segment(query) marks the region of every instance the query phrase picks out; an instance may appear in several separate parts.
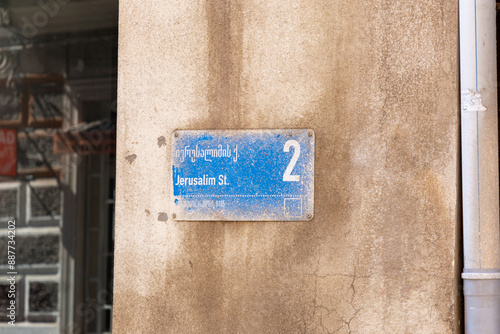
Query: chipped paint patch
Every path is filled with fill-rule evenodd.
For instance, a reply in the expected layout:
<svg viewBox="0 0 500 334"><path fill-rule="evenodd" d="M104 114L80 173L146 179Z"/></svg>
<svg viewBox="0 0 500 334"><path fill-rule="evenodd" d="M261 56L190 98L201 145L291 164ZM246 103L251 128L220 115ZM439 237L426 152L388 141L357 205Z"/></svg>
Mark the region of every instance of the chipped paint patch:
<svg viewBox="0 0 500 334"><path fill-rule="evenodd" d="M159 217L158 215L158 221L168 221L168 214L164 212L162 212L158 213Z"/></svg>
<svg viewBox="0 0 500 334"><path fill-rule="evenodd" d="M159 148L163 147L161 146L166 146L166 138L163 136L162 136L158 138L158 143L157 143Z"/></svg>
<svg viewBox="0 0 500 334"><path fill-rule="evenodd" d="M133 163L137 157L137 155L135 154L134 154L127 156L126 159L129 163Z"/></svg>

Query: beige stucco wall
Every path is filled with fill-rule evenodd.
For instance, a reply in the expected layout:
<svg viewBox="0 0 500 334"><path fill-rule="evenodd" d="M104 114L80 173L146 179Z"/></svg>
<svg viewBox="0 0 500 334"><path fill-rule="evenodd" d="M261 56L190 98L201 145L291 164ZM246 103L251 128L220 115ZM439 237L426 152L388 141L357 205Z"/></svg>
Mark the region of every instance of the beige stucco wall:
<svg viewBox="0 0 500 334"><path fill-rule="evenodd" d="M119 128L118 132L114 333L439 333L454 333L459 321L457 274L461 268L457 238L459 225L458 170L457 1L445 0L392 1L388 0L286 0L140 1L124 0L120 4L119 83ZM169 206L170 138L173 129L220 129L313 128L316 134L315 189L315 218L309 222L173 222Z"/></svg>

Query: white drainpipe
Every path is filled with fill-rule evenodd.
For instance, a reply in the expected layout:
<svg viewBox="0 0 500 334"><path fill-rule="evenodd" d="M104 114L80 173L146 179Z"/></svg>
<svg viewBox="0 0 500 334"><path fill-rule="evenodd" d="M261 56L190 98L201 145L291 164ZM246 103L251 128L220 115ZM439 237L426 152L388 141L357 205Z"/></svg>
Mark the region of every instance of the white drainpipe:
<svg viewBox="0 0 500 334"><path fill-rule="evenodd" d="M461 91L462 162L463 206L464 270L462 276L464 283L465 309L465 334L500 334L500 240L499 207L498 151L497 100L495 0L459 0L460 20L460 57Z"/></svg>

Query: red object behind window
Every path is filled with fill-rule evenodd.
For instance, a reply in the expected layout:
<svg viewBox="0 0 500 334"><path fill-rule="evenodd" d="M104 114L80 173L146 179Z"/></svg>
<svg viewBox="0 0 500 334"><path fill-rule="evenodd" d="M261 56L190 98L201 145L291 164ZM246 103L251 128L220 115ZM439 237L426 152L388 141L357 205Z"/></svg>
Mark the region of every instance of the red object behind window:
<svg viewBox="0 0 500 334"><path fill-rule="evenodd" d="M17 176L17 131L14 129L0 129L0 176Z"/></svg>

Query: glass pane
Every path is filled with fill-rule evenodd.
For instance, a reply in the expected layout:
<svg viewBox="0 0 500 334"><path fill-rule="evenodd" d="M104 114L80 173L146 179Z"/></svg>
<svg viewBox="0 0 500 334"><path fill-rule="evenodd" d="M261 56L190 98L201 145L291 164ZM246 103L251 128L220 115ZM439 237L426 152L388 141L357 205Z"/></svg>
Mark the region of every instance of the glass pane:
<svg viewBox="0 0 500 334"><path fill-rule="evenodd" d="M111 330L111 326L112 314L111 310L105 310L105 326L104 330L107 332L110 332Z"/></svg>
<svg viewBox="0 0 500 334"><path fill-rule="evenodd" d="M58 283L54 282L31 282L29 290L29 312L50 312L57 311L58 295Z"/></svg>
<svg viewBox="0 0 500 334"><path fill-rule="evenodd" d="M117 44L108 40L102 41L91 41L79 44L70 44L68 49L70 62L68 77L70 78L99 77L111 76L116 75L116 67L115 65L117 57ZM84 70L81 69L83 65Z"/></svg>
<svg viewBox="0 0 500 334"><path fill-rule="evenodd" d="M109 191L108 198L109 200L113 200L114 202L115 196L115 186L116 182L115 178L111 177L108 182L108 187Z"/></svg>
<svg viewBox="0 0 500 334"><path fill-rule="evenodd" d="M107 281L113 282L112 281L114 276L113 269L113 263L114 261L113 256L108 256L106 265L107 265L106 269L107 273L107 278L106 276ZM113 304L113 294L112 290L107 290L105 303L108 304ZM111 286L112 288L112 284L110 284Z"/></svg>
<svg viewBox="0 0 500 334"><path fill-rule="evenodd" d="M88 242L87 240L88 246L88 278L94 278L98 277L99 261L99 236L98 232L89 232L88 237Z"/></svg>
<svg viewBox="0 0 500 334"><path fill-rule="evenodd" d="M97 284L90 282L89 285L89 289L87 292L87 302L85 306L85 311L83 312L84 320L87 325L87 332L95 332L97 329Z"/></svg>
<svg viewBox="0 0 500 334"><path fill-rule="evenodd" d="M90 169L89 174L100 174L101 172L101 157L97 155L91 155L87 158L89 159Z"/></svg>
<svg viewBox="0 0 500 334"><path fill-rule="evenodd" d="M60 215L61 197L60 190L56 187L37 187L31 189L31 216L34 217L46 216L55 215Z"/></svg>
<svg viewBox="0 0 500 334"><path fill-rule="evenodd" d="M113 205L109 205L108 214L108 236L107 234L108 240L108 245L107 251L111 253L115 252L114 251L114 218L115 206Z"/></svg>
<svg viewBox="0 0 500 334"><path fill-rule="evenodd" d="M22 117L20 117L19 99L19 94L14 91L7 89L0 89L0 121L13 121L18 120Z"/></svg>
<svg viewBox="0 0 500 334"><path fill-rule="evenodd" d="M11 298L10 300L8 297L9 291L9 285L5 284L1 284L0 287L0 322L7 322L11 320L7 317L7 308L9 307Z"/></svg>
<svg viewBox="0 0 500 334"><path fill-rule="evenodd" d="M6 190L0 190L0 217L4 217L13 218L17 216L17 205L18 189L10 189Z"/></svg>
<svg viewBox="0 0 500 334"><path fill-rule="evenodd" d="M55 235L44 235L40 236L16 236L16 264L27 264L46 263L44 264L58 263L59 259L59 236ZM0 264L7 264L7 244L8 239L4 237L5 238L0 238Z"/></svg>
<svg viewBox="0 0 500 334"><path fill-rule="evenodd" d="M101 180L99 177L90 177L89 190L89 221L90 227L95 228L99 227L100 218L100 214L102 205L100 188Z"/></svg>
<svg viewBox="0 0 500 334"><path fill-rule="evenodd" d="M13 299L15 302L14 306L15 308L15 317L16 323L24 321L22 300L24 295L23 282L18 275L15 286L15 297L8 294L12 294L14 289L10 286L8 279L0 284L0 322L5 323L14 319L8 317L13 310L11 302Z"/></svg>
<svg viewBox="0 0 500 334"><path fill-rule="evenodd" d="M52 136L36 136L31 133L29 138L24 135L20 135L18 141L18 170L21 172L27 170L43 168L46 169L51 169L47 166L47 162L53 170L59 168L62 166L60 155L54 153L54 144Z"/></svg>
<svg viewBox="0 0 500 334"><path fill-rule="evenodd" d="M35 120L47 120L54 119L62 117L63 103L63 94L60 92L42 92L33 94L33 116Z"/></svg>

